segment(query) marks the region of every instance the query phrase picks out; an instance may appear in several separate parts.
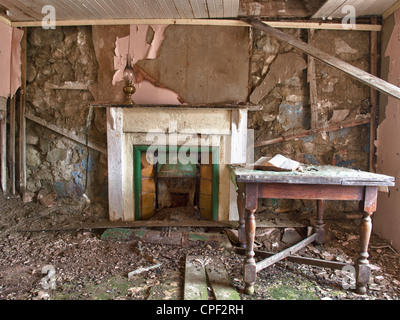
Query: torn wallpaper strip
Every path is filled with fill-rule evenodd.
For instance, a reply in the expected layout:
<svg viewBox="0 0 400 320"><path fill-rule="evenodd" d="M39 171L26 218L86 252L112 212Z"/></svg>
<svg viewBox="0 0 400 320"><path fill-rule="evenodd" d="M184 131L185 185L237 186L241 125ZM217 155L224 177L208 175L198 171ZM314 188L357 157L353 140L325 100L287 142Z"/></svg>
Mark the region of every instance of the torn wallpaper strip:
<svg viewBox="0 0 400 320"><path fill-rule="evenodd" d="M0 68L1 72L0 77L0 96L7 98L14 95L17 90L21 85L21 45L20 45L24 32L19 29L10 27L4 24L0 24L0 41L1 45L0 50Z"/></svg>

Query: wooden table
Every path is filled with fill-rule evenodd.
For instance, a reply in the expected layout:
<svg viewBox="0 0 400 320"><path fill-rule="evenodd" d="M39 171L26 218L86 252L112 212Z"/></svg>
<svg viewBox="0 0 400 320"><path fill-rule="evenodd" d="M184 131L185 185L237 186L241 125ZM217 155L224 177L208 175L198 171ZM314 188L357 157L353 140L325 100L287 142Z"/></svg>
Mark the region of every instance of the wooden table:
<svg viewBox="0 0 400 320"><path fill-rule="evenodd" d="M303 172L283 172L251 170L246 168L228 165L231 176L231 180L235 185L238 195L239 227L239 239L244 249L237 251L244 251L246 257L244 263L244 278L245 286L244 290L246 294L253 294L257 272L283 259L300 263L341 270L349 264L295 256L291 255L313 242L320 244L324 242L325 235L323 223L324 200L358 200L362 206L363 214L360 231L360 249L358 258L354 266L356 279L356 292L362 294L366 293L366 286L369 280L370 272L368 257L368 248L372 227L371 216L376 210L378 187L394 186L394 178L389 176L371 173L339 167L325 166L305 166ZM256 226L255 215L259 198L303 199L317 200L317 220L314 234L295 245L277 254L257 252L259 255L267 258L256 263L254 247L254 242Z"/></svg>

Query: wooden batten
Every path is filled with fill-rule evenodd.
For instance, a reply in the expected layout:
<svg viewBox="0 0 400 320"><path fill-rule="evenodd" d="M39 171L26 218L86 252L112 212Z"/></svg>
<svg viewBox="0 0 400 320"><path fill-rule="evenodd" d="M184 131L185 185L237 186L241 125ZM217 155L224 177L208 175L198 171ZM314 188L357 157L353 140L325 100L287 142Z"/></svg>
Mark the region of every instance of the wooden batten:
<svg viewBox="0 0 400 320"><path fill-rule="evenodd" d="M0 22L6 24L8 26L12 26L12 22L8 19L0 15Z"/></svg>
<svg viewBox="0 0 400 320"><path fill-rule="evenodd" d="M308 68L307 72L308 74L309 90L310 96L311 118L311 129L317 129L318 127L318 109L317 90L317 86L315 66L315 61L314 57L310 56L308 56ZM308 33L308 41L311 45L312 42L313 32L311 29Z"/></svg>
<svg viewBox="0 0 400 320"><path fill-rule="evenodd" d="M294 134L282 136L268 140L255 142L254 147L259 147L273 144L285 141L289 141L311 136L317 134L340 130L344 128L348 128L357 126L369 123L371 119L367 118L368 119L353 120L345 121L340 123L318 128L317 129L307 130Z"/></svg>

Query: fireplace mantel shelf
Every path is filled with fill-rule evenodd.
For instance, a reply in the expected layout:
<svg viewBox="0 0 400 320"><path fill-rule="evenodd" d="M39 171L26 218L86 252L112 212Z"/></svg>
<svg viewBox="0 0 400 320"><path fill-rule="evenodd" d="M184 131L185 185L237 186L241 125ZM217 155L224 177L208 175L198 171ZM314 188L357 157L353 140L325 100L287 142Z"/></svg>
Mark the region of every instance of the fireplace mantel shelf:
<svg viewBox="0 0 400 320"><path fill-rule="evenodd" d="M233 110L242 109L247 109L251 111L255 111L262 110L262 106L255 105L249 104L212 104L194 105L184 104L180 105L160 104L132 104L116 102L108 102L96 101L91 103L91 106L97 108L162 108L185 109L229 109Z"/></svg>

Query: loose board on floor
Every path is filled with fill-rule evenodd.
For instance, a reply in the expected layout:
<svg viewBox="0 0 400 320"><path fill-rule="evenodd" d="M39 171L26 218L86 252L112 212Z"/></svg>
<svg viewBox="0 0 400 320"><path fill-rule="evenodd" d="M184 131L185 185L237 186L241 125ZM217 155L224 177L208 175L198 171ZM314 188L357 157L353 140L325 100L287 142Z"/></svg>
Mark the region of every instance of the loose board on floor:
<svg viewBox="0 0 400 320"><path fill-rule="evenodd" d="M204 266L204 257L200 256L186 256L185 273L184 298L184 300L208 300L207 282L206 278L206 274Z"/></svg>
<svg viewBox="0 0 400 320"><path fill-rule="evenodd" d="M185 279L184 294L184 300L206 300L210 299L223 300L240 300L240 296L234 287L231 281L224 265L220 259L216 257L211 258L200 256L192 256L188 255L186 258Z"/></svg>
<svg viewBox="0 0 400 320"><path fill-rule="evenodd" d="M206 265L206 273L214 296L216 300L240 300L240 297L238 293L235 289L233 285L225 267L221 260L217 258L213 258L213 259L210 263Z"/></svg>

